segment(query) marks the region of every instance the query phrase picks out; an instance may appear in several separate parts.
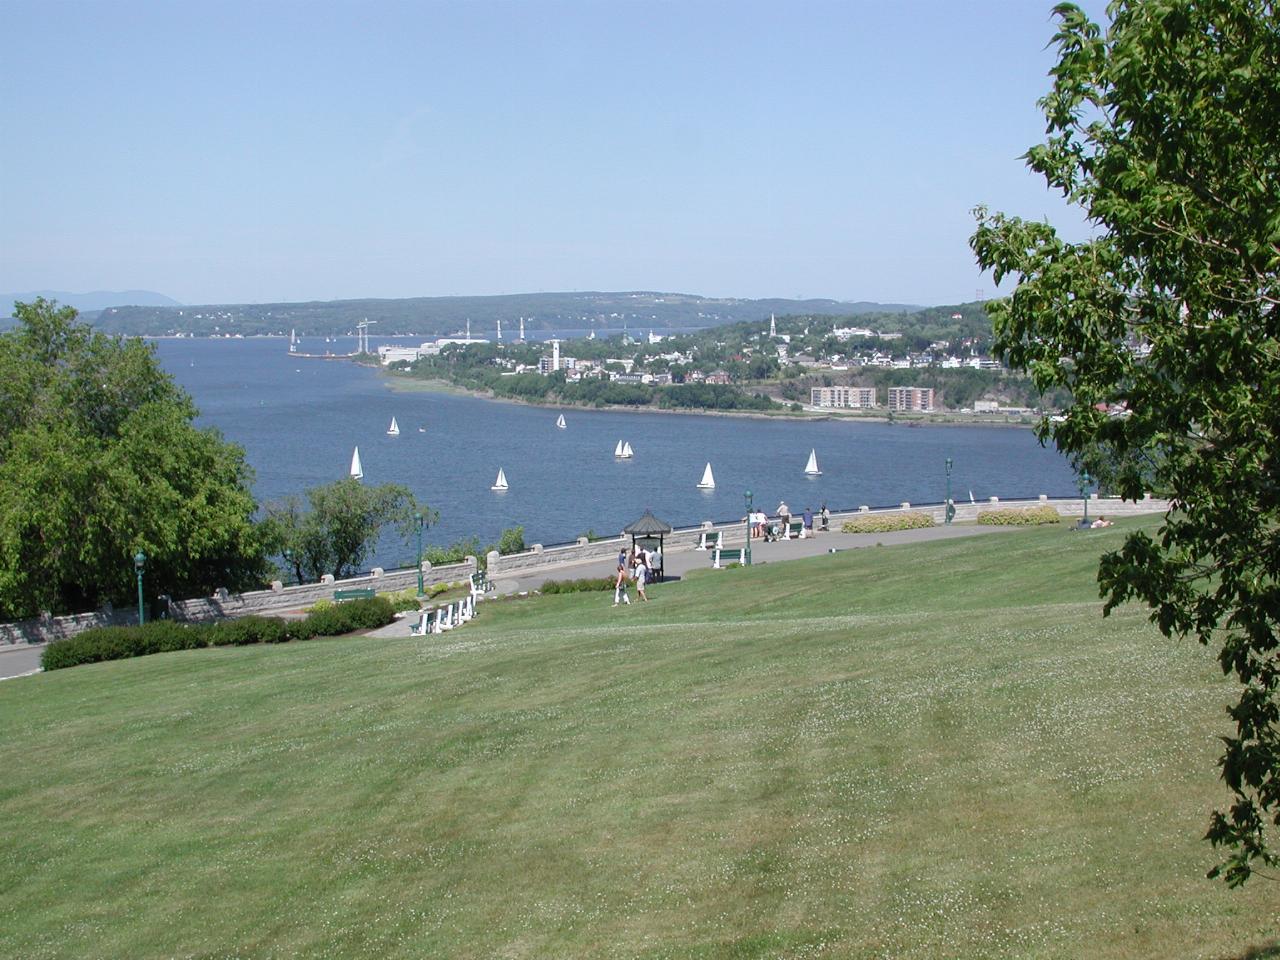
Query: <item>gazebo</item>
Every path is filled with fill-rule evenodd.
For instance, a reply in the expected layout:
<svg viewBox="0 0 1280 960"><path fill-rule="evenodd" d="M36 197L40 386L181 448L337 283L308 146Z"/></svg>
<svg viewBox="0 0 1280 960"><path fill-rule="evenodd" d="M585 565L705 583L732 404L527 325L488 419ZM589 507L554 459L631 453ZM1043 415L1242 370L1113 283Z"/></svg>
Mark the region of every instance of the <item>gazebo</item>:
<svg viewBox="0 0 1280 960"><path fill-rule="evenodd" d="M631 535L633 551L639 546L651 551L656 547L658 560L654 571L655 579L659 581L664 579L665 554L663 550L664 537L672 533L673 529L670 525L654 516L647 508L642 517L623 528L623 535Z"/></svg>

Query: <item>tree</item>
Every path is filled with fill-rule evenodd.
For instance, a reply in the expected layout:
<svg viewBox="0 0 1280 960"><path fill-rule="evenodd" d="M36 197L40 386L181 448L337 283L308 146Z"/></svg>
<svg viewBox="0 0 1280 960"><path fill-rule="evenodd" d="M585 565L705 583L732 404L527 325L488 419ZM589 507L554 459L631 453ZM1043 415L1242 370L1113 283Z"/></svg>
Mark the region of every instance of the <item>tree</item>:
<svg viewBox="0 0 1280 960"><path fill-rule="evenodd" d="M28 618L44 610L60 613L94 609L106 603L131 603L136 595L133 555L140 549L146 554L145 582L150 594L207 595L217 588L241 589L263 584L269 568L252 518L257 507L249 489L251 473L241 448L225 442L215 430L194 427L196 410L190 398L161 370L149 344L100 335L78 321L76 311L41 299L15 305L16 328L0 336L0 619Z"/></svg>
<svg viewBox="0 0 1280 960"><path fill-rule="evenodd" d="M1084 243L1066 243L1051 226L977 209L978 226L971 243L981 266L1019 281L1010 298L990 305L999 349L1012 364L1029 369L1041 391L1066 386L1075 398L1062 424L1042 423L1040 434L1076 458L1104 448L1115 452L1117 493L1132 500L1150 489L1173 500L1154 537L1138 531L1100 561L1099 581L1107 612L1131 598L1144 602L1164 635L1191 636L1217 649L1222 670L1239 682L1239 700L1228 712L1236 727L1219 761L1223 779L1234 795L1229 809L1212 813L1206 838L1226 856L1210 873L1237 887L1260 866L1275 866L1274 831L1280 824L1280 711L1277 625L1280 620L1280 310L1280 17L1272 0L1122 0L1111 5L1106 33L1070 3L1056 7L1058 60L1043 108L1047 121L1047 141L1029 150L1027 164L1085 213L1096 235Z"/></svg>
<svg viewBox="0 0 1280 960"><path fill-rule="evenodd" d="M366 486L354 478L346 477L335 482L308 490L306 495L311 509L305 510L299 497L291 496L267 506L265 524L271 551L287 561L299 581L317 580L326 573L340 579L357 571L376 545L384 527L394 525L402 536L408 536L416 530L415 514L421 513L428 524L435 521L437 514L424 506L419 506L408 488L397 484Z"/></svg>

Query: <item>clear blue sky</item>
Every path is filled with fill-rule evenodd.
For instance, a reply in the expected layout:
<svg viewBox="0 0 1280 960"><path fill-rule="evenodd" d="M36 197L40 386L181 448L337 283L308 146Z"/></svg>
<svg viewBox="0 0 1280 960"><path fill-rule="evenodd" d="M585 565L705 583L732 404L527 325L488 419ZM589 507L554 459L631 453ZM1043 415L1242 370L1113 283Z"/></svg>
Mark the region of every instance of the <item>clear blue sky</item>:
<svg viewBox="0 0 1280 960"><path fill-rule="evenodd" d="M1026 171L1019 155L1044 135L1036 100L1047 90L1053 28L1050 0L774 2L325 2L81 2L5 0L0 5L0 291L150 288L189 303L482 294L534 291L648 289L741 297L798 296L935 304L970 300L993 286L977 272L967 245L975 203L1060 224L1069 236L1083 233L1081 220ZM1099 17L1102 1L1083 4Z"/></svg>

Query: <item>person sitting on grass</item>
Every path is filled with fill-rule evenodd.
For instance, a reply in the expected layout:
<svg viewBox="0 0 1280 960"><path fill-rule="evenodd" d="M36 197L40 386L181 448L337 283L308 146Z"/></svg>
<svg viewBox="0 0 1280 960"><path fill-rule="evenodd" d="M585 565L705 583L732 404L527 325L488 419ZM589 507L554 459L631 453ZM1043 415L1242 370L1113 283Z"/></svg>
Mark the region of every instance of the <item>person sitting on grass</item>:
<svg viewBox="0 0 1280 960"><path fill-rule="evenodd" d="M1108 527L1112 525L1112 521L1108 520L1103 516L1100 516L1092 522L1090 526L1094 529L1098 529Z"/></svg>

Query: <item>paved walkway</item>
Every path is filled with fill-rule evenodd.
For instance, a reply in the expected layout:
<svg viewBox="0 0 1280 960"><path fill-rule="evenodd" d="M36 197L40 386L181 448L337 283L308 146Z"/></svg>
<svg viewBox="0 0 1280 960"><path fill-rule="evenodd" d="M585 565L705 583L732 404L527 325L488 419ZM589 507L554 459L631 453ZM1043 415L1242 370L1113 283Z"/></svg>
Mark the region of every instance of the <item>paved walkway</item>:
<svg viewBox="0 0 1280 960"><path fill-rule="evenodd" d="M822 555L836 551L928 541L983 535L1020 528L964 524L871 534L818 533L814 537L765 543L758 539L753 541L752 552L753 566ZM616 570L616 557L573 564L566 564L497 579L495 586L498 595L509 595L536 590L547 580L561 580L593 577L612 578ZM666 578L668 582L682 577L692 570L710 568L711 551L682 550L664 554ZM372 632L371 636L410 637L410 627L417 623L417 617L407 617Z"/></svg>
<svg viewBox="0 0 1280 960"><path fill-rule="evenodd" d="M887 546L990 534L1019 528L963 524L872 534L820 533L811 538L786 540L770 543L754 540L752 548L753 564L758 565L826 554L833 550L840 551L882 545ZM577 564L567 564L499 579L496 583L498 594L507 595L536 590L548 579L573 579L589 577L613 577L616 567L616 559L606 558ZM0 647L0 680L38 671L42 646ZM664 554L667 581L682 577L692 570L710 568L711 558L710 551L682 550ZM417 623L417 617L407 617L372 632L372 636L409 637L411 626Z"/></svg>

